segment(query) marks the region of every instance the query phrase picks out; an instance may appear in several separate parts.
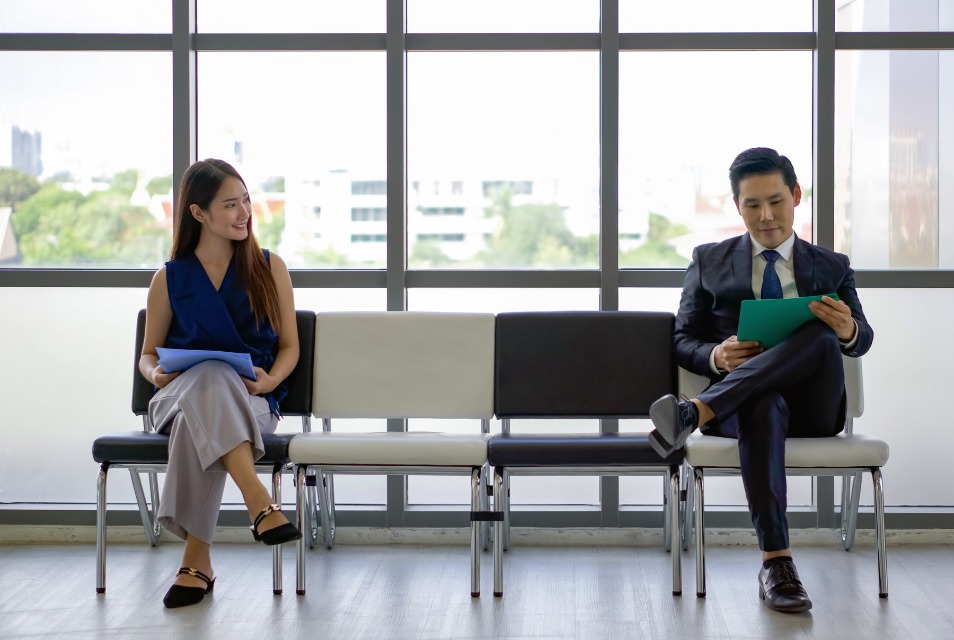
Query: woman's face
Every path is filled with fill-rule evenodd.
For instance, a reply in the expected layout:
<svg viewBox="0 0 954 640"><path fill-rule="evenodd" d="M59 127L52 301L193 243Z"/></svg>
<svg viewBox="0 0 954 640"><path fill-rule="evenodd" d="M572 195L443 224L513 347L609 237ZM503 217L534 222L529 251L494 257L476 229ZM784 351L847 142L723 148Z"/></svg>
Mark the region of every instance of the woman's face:
<svg viewBox="0 0 954 640"><path fill-rule="evenodd" d="M225 179L216 195L206 210L194 205L190 206L192 214L203 226L203 233L210 234L224 239L238 241L246 239L249 233L248 227L251 214L250 197L242 181L237 178L229 176Z"/></svg>

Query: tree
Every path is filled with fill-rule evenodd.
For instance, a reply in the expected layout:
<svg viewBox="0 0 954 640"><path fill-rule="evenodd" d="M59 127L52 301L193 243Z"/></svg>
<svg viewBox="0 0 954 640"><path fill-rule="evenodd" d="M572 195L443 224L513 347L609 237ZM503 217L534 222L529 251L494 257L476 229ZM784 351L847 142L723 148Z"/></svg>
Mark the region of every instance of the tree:
<svg viewBox="0 0 954 640"><path fill-rule="evenodd" d="M413 268L423 269L428 268L438 268L449 265L453 262L448 256L441 251L438 240L426 239L428 240L417 240L414 244L409 260L410 266Z"/></svg>
<svg viewBox="0 0 954 640"><path fill-rule="evenodd" d="M0 171L0 207L8 207L15 209L22 203L40 190L40 184L34 177L15 168L3 167Z"/></svg>
<svg viewBox="0 0 954 640"><path fill-rule="evenodd" d="M488 243L488 250L480 255L486 265L502 267L563 267L583 265L597 265L599 252L598 239L595 235L580 238L574 235L567 226L563 207L555 203L544 204L534 203L513 206L510 190L502 190L495 195L493 204L486 211L486 216L499 218L500 224Z"/></svg>
<svg viewBox="0 0 954 640"><path fill-rule="evenodd" d="M89 264L98 266L139 265L153 267L164 255L166 231L144 207L132 205L123 190L122 177L117 189L94 193L89 196L63 189L60 184L46 184L15 211L12 220L24 263L42 265L74 265Z"/></svg>
<svg viewBox="0 0 954 640"><path fill-rule="evenodd" d="M170 193L173 187L173 181L171 173L170 175L152 178L147 184L145 188L147 193L151 196L162 195Z"/></svg>
<svg viewBox="0 0 954 640"><path fill-rule="evenodd" d="M653 212L649 212L649 226L646 242L638 248L622 253L620 257L620 263L629 267L683 268L690 264L688 260L677 252L668 242L672 239L689 233L688 228L680 224L673 224L668 218Z"/></svg>
<svg viewBox="0 0 954 640"><path fill-rule="evenodd" d="M285 208L283 204L276 212L272 214L271 220L267 222L260 222L256 221L253 228L256 239L261 247L274 249L278 249L285 226Z"/></svg>

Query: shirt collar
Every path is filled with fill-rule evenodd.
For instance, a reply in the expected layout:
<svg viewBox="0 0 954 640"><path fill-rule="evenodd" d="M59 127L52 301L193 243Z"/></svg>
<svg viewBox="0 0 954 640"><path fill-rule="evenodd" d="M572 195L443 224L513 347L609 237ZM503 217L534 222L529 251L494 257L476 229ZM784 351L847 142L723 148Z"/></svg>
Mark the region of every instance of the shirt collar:
<svg viewBox="0 0 954 640"><path fill-rule="evenodd" d="M794 231L786 240L774 249L779 253L781 258L787 262L791 260L794 247L795 236ZM757 256L767 249L755 240L749 235L752 246L752 253L753 257Z"/></svg>

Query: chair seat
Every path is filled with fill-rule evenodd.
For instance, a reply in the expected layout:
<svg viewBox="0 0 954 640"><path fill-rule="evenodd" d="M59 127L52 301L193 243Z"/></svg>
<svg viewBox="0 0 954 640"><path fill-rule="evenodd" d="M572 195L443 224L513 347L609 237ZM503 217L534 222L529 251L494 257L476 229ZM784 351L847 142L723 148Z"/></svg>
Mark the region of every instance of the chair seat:
<svg viewBox="0 0 954 640"><path fill-rule="evenodd" d="M888 445L883 440L861 434L840 434L832 437L818 438L790 438L786 440L785 464L786 468L828 468L881 467L887 462L889 455ZM738 440L730 438L695 435L688 440L686 451L686 460L691 467L712 468L739 468Z"/></svg>
<svg viewBox="0 0 954 640"><path fill-rule="evenodd" d="M488 447L488 461L492 466L509 468L526 467L581 467L624 466L667 466L680 464L683 458L683 450L676 452L666 458L661 458L651 447L646 434L518 434L512 434L496 435L490 439Z"/></svg>
<svg viewBox="0 0 954 640"><path fill-rule="evenodd" d="M108 434L100 436L93 441L92 454L95 461L99 463L122 464L164 464L168 462L168 450L169 436L153 432L135 431L127 431ZM288 461L288 449L290 441L298 434L290 433L262 435L265 454L256 464L282 464Z"/></svg>
<svg viewBox="0 0 954 640"><path fill-rule="evenodd" d="M301 435L293 440L289 448L289 457L295 464L323 465L414 466L441 466L481 467L487 460L487 440L490 435L480 434L476 435L420 432L406 433L380 432L368 433L344 433L318 432Z"/></svg>

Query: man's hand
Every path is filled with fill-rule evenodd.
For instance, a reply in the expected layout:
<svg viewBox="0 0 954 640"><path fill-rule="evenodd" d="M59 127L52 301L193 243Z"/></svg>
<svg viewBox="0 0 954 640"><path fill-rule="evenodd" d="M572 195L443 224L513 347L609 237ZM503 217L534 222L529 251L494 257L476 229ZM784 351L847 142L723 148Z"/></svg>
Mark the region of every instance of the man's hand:
<svg viewBox="0 0 954 640"><path fill-rule="evenodd" d="M714 361L718 369L730 372L751 358L765 351L760 345L758 341L738 341L737 336L733 335L715 347Z"/></svg>
<svg viewBox="0 0 954 640"><path fill-rule="evenodd" d="M836 300L828 296L823 296L821 302L813 301L809 304L810 311L823 322L832 328L841 342L848 343L854 338L857 327L852 317L850 308L841 300Z"/></svg>

